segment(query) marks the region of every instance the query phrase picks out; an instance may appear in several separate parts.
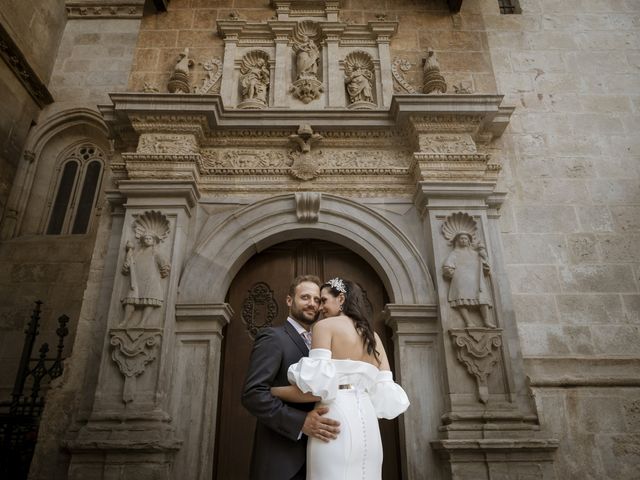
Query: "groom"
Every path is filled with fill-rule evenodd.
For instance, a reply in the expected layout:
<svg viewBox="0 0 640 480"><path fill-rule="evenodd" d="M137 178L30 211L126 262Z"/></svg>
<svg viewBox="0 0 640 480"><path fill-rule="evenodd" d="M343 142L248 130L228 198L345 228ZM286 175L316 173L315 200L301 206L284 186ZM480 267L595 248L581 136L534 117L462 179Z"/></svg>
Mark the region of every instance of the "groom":
<svg viewBox="0 0 640 480"><path fill-rule="evenodd" d="M339 422L321 416L329 411L326 407L313 408L313 403L299 404L285 403L270 393L270 387L290 385L287 379L287 368L308 354L310 343L309 330L316 320L320 303L320 280L315 275L296 276L290 287L287 298L289 316L283 326L265 328L261 330L255 340L242 396L242 404L257 420L250 471L250 480L306 480L306 445L308 435L326 441L335 439L339 431Z"/></svg>

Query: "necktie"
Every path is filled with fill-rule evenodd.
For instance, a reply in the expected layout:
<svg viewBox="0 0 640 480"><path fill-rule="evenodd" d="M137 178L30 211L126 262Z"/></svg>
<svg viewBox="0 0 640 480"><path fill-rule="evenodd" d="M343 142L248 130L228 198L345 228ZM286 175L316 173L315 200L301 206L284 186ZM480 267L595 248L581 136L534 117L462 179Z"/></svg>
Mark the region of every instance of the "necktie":
<svg viewBox="0 0 640 480"><path fill-rule="evenodd" d="M312 337L310 332L306 331L304 331L300 333L306 345L310 350L311 347Z"/></svg>

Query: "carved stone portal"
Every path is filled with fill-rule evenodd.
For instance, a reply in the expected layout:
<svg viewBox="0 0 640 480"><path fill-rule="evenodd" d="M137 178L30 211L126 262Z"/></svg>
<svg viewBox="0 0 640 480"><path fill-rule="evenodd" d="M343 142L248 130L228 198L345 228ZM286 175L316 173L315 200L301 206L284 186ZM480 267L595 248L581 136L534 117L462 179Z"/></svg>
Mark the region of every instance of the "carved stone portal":
<svg viewBox="0 0 640 480"><path fill-rule="evenodd" d="M112 347L112 358L119 368L124 377L123 400L125 404L133 401L135 396L136 388L136 378L144 372L147 364L153 361L156 357L162 337L162 331L158 329L111 329L109 333L110 337L110 343Z"/></svg>
<svg viewBox="0 0 640 480"><path fill-rule="evenodd" d="M472 328L464 329L450 329L449 334L451 335L458 359L467 369L470 374L476 378L478 395L481 402L487 404L489 394L487 380L499 358L497 354L502 344L502 329Z"/></svg>

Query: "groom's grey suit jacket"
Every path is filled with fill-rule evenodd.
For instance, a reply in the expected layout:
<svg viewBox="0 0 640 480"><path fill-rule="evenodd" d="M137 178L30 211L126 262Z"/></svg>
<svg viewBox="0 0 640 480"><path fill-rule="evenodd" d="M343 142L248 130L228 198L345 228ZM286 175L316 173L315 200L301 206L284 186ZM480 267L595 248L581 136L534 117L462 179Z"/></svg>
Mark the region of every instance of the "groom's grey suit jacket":
<svg viewBox="0 0 640 480"><path fill-rule="evenodd" d="M255 339L242 396L242 404L257 420L253 448L250 473L250 480L289 480L302 468L306 461L306 435L300 435L307 412L313 409L314 403L288 404L270 394L271 386L284 386L289 385L287 374L288 367L308 354L308 350L301 336L289 322L285 321L284 326L263 328Z"/></svg>

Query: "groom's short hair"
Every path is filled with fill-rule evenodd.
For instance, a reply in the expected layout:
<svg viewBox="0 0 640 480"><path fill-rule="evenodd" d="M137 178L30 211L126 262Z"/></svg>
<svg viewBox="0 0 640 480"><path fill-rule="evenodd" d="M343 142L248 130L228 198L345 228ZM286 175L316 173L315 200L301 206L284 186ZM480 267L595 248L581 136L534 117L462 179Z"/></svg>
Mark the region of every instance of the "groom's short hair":
<svg viewBox="0 0 640 480"><path fill-rule="evenodd" d="M300 275L295 277L290 285L288 295L294 297L297 286L304 282L311 282L316 284L320 287L322 284L322 282L318 276L314 275Z"/></svg>

